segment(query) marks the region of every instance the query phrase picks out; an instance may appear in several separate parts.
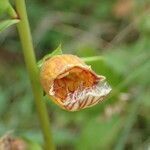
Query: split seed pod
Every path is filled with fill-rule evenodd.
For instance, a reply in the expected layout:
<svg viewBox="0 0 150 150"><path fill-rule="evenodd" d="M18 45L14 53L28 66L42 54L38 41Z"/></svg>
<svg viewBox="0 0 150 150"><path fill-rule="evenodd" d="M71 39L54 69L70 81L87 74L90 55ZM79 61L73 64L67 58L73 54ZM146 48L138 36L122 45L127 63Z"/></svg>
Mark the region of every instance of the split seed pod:
<svg viewBox="0 0 150 150"><path fill-rule="evenodd" d="M65 55L60 55L54 56L46 60L45 61L42 66L40 72L40 77L41 83L47 95L57 104L62 108L69 111L78 111L78 110L93 106L100 102L110 93L111 89L107 84L105 81L105 77L101 75L98 75L88 66L79 58L77 56L64 54Z"/></svg>

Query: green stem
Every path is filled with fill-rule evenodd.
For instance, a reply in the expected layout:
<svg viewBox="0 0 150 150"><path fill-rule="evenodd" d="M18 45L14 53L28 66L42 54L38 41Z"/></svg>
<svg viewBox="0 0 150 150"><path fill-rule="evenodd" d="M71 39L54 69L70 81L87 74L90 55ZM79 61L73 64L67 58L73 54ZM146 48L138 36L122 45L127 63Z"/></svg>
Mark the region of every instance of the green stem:
<svg viewBox="0 0 150 150"><path fill-rule="evenodd" d="M90 57L83 57L82 60L87 63L90 62L101 60L105 61L104 60L104 57L100 56L94 56Z"/></svg>
<svg viewBox="0 0 150 150"><path fill-rule="evenodd" d="M30 30L29 24L27 16L26 9L25 0L15 0L16 9L18 14L19 19L21 20L18 24L17 26L21 42L23 50L24 57L26 65L31 83L34 96L35 103L36 105L40 123L43 134L45 141L45 146L46 150L55 150L54 145L52 141L52 135L49 120L47 111L46 106L43 100L42 101L43 95L42 95L43 93L40 84L39 79L39 75L34 51L33 46Z"/></svg>

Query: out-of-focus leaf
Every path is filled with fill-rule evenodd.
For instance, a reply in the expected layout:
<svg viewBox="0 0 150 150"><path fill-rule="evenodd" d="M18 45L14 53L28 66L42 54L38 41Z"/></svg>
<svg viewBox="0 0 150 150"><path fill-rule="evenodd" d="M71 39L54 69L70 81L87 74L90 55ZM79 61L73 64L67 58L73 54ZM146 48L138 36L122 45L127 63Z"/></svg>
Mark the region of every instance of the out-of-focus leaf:
<svg viewBox="0 0 150 150"><path fill-rule="evenodd" d="M144 99L143 97L143 103L145 107L150 108L150 95L149 91L150 89L147 88L147 92L146 90L144 94L143 93L144 97L143 95ZM150 87L149 86L149 88L150 88Z"/></svg>
<svg viewBox="0 0 150 150"><path fill-rule="evenodd" d="M125 121L124 127L122 131L120 132L122 132L118 139L117 144L115 148L115 150L121 150L125 149L125 145L128 138L131 130L134 124L137 119L138 111L139 111L139 107L141 103L141 97L142 99L143 95L138 95L138 96L134 101L132 104L130 109L129 110L129 114L127 115L127 119Z"/></svg>
<svg viewBox="0 0 150 150"><path fill-rule="evenodd" d="M70 131L69 133L69 130L63 129L61 130L59 130L55 131L54 138L57 143L57 145L70 144L75 144L76 140L77 137L75 137L77 136Z"/></svg>
<svg viewBox="0 0 150 150"><path fill-rule="evenodd" d="M145 35L150 35L150 10L149 13L145 14L141 19L139 23L139 29L141 32L142 33L147 34Z"/></svg>
<svg viewBox="0 0 150 150"><path fill-rule="evenodd" d="M26 138L28 137L23 137L23 138L27 145L27 149L30 150L42 150L42 148L40 144L34 139L38 137Z"/></svg>
<svg viewBox="0 0 150 150"><path fill-rule="evenodd" d="M98 50L94 49L93 47L85 46L80 49L76 51L76 54L80 56L81 57L88 57L95 56L99 55L99 54Z"/></svg>
<svg viewBox="0 0 150 150"><path fill-rule="evenodd" d="M27 132L25 131L23 131L20 135L25 141L38 143L42 143L42 138L41 131L38 130L38 131L35 129L30 129L29 131L29 128Z"/></svg>
<svg viewBox="0 0 150 150"><path fill-rule="evenodd" d="M9 5L9 1L7 0L0 0L0 16L8 9Z"/></svg>
<svg viewBox="0 0 150 150"><path fill-rule="evenodd" d="M8 19L10 20L5 20L0 22L0 32L1 32L10 26L19 22L21 20L17 19Z"/></svg>
<svg viewBox="0 0 150 150"><path fill-rule="evenodd" d="M2 89L0 88L0 117L5 110L8 102L9 102L7 101L8 97L5 91L2 91ZM2 91L2 92L1 92Z"/></svg>
<svg viewBox="0 0 150 150"><path fill-rule="evenodd" d="M122 121L118 116L114 116L110 119L106 120L103 118L97 118L91 119L88 123L87 121L85 128L84 126L83 130L81 134L81 137L79 137L76 145L76 149L79 150L92 150L90 149L97 150L103 149L107 150L111 149L112 146L115 140L116 139L121 128L121 121Z"/></svg>
<svg viewBox="0 0 150 150"><path fill-rule="evenodd" d="M132 58L132 55L126 51L125 52L125 48L124 50L117 49L119 50L111 51L110 52L106 54L105 58L107 62L107 63L113 70L119 74L123 74L127 71L131 60L130 58Z"/></svg>
<svg viewBox="0 0 150 150"><path fill-rule="evenodd" d="M27 146L28 144L27 148L28 146L28 150L42 150L42 148L38 143L32 142L28 142Z"/></svg>

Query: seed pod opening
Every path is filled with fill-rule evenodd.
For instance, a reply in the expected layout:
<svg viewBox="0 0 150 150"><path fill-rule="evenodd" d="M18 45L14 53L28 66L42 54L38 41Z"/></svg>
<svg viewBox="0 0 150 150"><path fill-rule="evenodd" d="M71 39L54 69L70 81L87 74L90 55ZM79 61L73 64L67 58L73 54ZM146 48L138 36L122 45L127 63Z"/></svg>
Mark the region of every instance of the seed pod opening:
<svg viewBox="0 0 150 150"><path fill-rule="evenodd" d="M105 77L97 74L79 58L77 56L71 55L57 55L49 59L44 62L41 69L40 74L41 83L45 91L50 98L57 104L64 109L68 110L69 111L75 111L89 107L95 105L101 101L110 93L111 89L109 85L105 82Z"/></svg>

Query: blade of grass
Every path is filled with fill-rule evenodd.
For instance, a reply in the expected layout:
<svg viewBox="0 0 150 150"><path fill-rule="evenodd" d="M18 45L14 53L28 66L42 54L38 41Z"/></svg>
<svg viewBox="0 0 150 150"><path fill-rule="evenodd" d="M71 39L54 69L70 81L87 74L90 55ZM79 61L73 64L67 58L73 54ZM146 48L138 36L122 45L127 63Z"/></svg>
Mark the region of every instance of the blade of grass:
<svg viewBox="0 0 150 150"><path fill-rule="evenodd" d="M134 124L137 118L137 116L139 108L141 102L142 96L138 95L140 96L136 99L134 101L130 108L129 115L127 117L127 119L126 119L124 128L121 134L116 146L114 150L124 150L127 139ZM141 91L140 92L141 94Z"/></svg>
<svg viewBox="0 0 150 150"><path fill-rule="evenodd" d="M133 73L131 73L126 77L124 81L123 81L119 84L118 85L116 88L117 89L113 91L113 93L108 97L110 98L116 95L117 93L118 95L118 91L120 91L132 82L136 77L140 76L140 75L143 71L144 70L146 69L144 68L149 69L150 63L150 61L147 61L143 63L134 70L131 72Z"/></svg>

